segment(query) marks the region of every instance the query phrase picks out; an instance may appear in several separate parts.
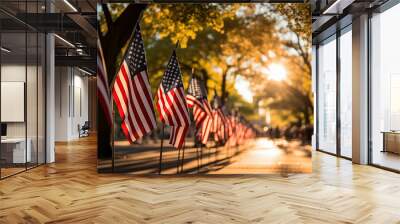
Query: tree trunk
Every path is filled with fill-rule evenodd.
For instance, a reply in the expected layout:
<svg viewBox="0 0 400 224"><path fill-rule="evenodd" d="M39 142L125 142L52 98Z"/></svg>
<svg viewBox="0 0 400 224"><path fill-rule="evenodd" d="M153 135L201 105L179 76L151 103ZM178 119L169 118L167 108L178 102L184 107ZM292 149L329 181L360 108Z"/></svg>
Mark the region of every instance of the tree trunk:
<svg viewBox="0 0 400 224"><path fill-rule="evenodd" d="M303 124L307 126L308 125L311 123L310 120L309 108L307 107L305 107L303 112L304 116L304 122Z"/></svg>
<svg viewBox="0 0 400 224"><path fill-rule="evenodd" d="M221 102L222 106L224 106L226 102L228 96L226 88L227 77L227 73L228 69L227 71L223 73L221 87Z"/></svg>
<svg viewBox="0 0 400 224"><path fill-rule="evenodd" d="M119 65L117 63L120 52L130 38L140 17L142 12L145 8L147 4L130 4L118 18L112 24L108 24L109 29L106 35L99 37L101 42L108 78L109 86L111 87ZM112 135L112 129L105 120L106 120L105 115L99 103L97 108L98 114L97 118L98 120L98 132L97 134L98 138L97 142L98 150L98 158L105 159L110 159L112 154Z"/></svg>
<svg viewBox="0 0 400 224"><path fill-rule="evenodd" d="M209 76L206 70L205 69L201 69L202 77L204 82L204 86L208 94L209 90L208 84Z"/></svg>
<svg viewBox="0 0 400 224"><path fill-rule="evenodd" d="M140 19L142 12L146 8L146 4L130 4L123 12L115 21L110 27L106 35L101 38L103 50L104 57L106 62L109 82L110 86L113 81L120 64L118 62L118 57L120 54L122 49L130 39L131 36L135 28L137 23Z"/></svg>

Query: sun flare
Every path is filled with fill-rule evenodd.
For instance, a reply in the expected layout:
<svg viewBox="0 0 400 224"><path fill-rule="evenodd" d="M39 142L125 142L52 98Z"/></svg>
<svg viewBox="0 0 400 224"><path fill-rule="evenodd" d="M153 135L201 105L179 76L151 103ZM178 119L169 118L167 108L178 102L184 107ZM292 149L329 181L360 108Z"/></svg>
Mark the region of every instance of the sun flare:
<svg viewBox="0 0 400 224"><path fill-rule="evenodd" d="M235 87L236 89L239 93L246 101L251 103L253 100L253 93L251 89L251 87L249 81L248 81L242 77L238 75L235 81Z"/></svg>
<svg viewBox="0 0 400 224"><path fill-rule="evenodd" d="M274 63L274 64L269 65L267 69L268 77L270 80L281 81L287 78L287 72L284 66L281 64Z"/></svg>

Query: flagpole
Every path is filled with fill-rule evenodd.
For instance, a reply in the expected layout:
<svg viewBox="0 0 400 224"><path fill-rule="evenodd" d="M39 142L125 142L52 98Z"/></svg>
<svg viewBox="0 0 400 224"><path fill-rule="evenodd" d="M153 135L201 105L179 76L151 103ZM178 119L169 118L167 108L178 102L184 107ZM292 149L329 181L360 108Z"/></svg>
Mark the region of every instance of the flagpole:
<svg viewBox="0 0 400 224"><path fill-rule="evenodd" d="M164 130L165 124L163 124L162 127L161 143L160 150L159 165L159 174L161 174L162 168L162 160L163 146L164 134Z"/></svg>
<svg viewBox="0 0 400 224"><path fill-rule="evenodd" d="M227 144L227 140L225 140L224 146L225 152L225 156L227 156L228 152Z"/></svg>
<svg viewBox="0 0 400 224"><path fill-rule="evenodd" d="M114 145L115 139L115 112L113 107L113 103L112 105L112 171L114 174L115 170L115 143Z"/></svg>
<svg viewBox="0 0 400 224"><path fill-rule="evenodd" d="M229 139L230 141L229 132L228 135L226 142L225 143L227 152L226 150L226 154L229 159L230 145L229 147L230 142Z"/></svg>
<svg viewBox="0 0 400 224"><path fill-rule="evenodd" d="M203 163L203 159L202 161L203 157L202 142L200 142L200 167L202 167Z"/></svg>
<svg viewBox="0 0 400 224"><path fill-rule="evenodd" d="M194 125L194 145L196 148L197 164L198 172L199 174L200 166L200 153L199 149L200 150L198 146L197 148L196 141L197 139L196 138L197 134L196 129L196 125Z"/></svg>
<svg viewBox="0 0 400 224"><path fill-rule="evenodd" d="M180 159L180 154L181 148L178 148L178 153L177 166L177 175L179 173Z"/></svg>
<svg viewBox="0 0 400 224"><path fill-rule="evenodd" d="M220 146L219 147L219 143L215 149L214 162L215 164L218 158L218 155L217 154L219 150L218 150Z"/></svg>
<svg viewBox="0 0 400 224"><path fill-rule="evenodd" d="M227 155L229 159L229 163L231 160L230 155L231 153L230 146L232 139L233 131L232 127L231 118L228 119L230 119L229 122L229 127L231 131L231 135L230 137L228 132L228 138L226 143L228 147L227 148Z"/></svg>
<svg viewBox="0 0 400 224"><path fill-rule="evenodd" d="M196 125L194 125L193 128L194 132L193 130L194 136L194 145L196 149L197 165L197 169L199 174L200 166L200 156L199 147L196 146L197 134ZM190 87L190 83L193 78L194 72L195 70L193 66L192 68L191 75L189 81L189 85ZM201 149L201 144L200 146L200 151Z"/></svg>
<svg viewBox="0 0 400 224"><path fill-rule="evenodd" d="M210 148L208 148L208 156L207 161L209 164L211 160L212 161L211 157L212 155L211 156L212 152L212 149Z"/></svg>
<svg viewBox="0 0 400 224"><path fill-rule="evenodd" d="M199 146L198 148L196 144L197 138L197 131L199 130L196 130L196 125L193 125L194 141L194 145L196 148L197 167L197 171L199 174L200 170L200 161L201 147L201 143L200 145L200 149ZM192 66L192 73L190 74L189 85L190 87L190 84L193 78L194 73L194 69ZM182 168L183 170L183 167Z"/></svg>
<svg viewBox="0 0 400 224"><path fill-rule="evenodd" d="M199 173L200 165L200 160L199 155L200 157L199 150L199 149L196 145L195 143L196 151L197 165L197 170Z"/></svg>
<svg viewBox="0 0 400 224"><path fill-rule="evenodd" d="M183 171L184 162L185 148L185 142L184 140L182 152L181 167L181 174Z"/></svg>
<svg viewBox="0 0 400 224"><path fill-rule="evenodd" d="M202 146L198 147L197 144L197 134L196 125L193 126L194 132L193 131L194 135L194 146L196 149L197 165L197 169L199 174L200 168L200 147Z"/></svg>

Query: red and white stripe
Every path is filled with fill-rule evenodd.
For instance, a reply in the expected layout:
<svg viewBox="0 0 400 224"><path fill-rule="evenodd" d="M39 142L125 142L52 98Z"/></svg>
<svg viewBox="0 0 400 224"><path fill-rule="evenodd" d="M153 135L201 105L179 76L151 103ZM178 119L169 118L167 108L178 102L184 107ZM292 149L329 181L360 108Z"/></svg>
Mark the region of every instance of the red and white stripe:
<svg viewBox="0 0 400 224"><path fill-rule="evenodd" d="M166 124L173 126L171 129L170 142L174 147L179 148L183 146L185 139L187 133L190 125L190 120L187 108L187 103L185 99L185 95L183 87L175 88L170 89L167 93L164 93L164 89L161 83L157 93L158 98L157 105L157 109L159 113L161 121Z"/></svg>
<svg viewBox="0 0 400 224"><path fill-rule="evenodd" d="M116 77L112 92L114 100L116 103L122 122L122 130L126 137L131 143L144 136L156 127L156 123L154 114L153 101L146 71L139 72L133 76L130 75L129 68L125 60L124 61Z"/></svg>
<svg viewBox="0 0 400 224"><path fill-rule="evenodd" d="M218 140L221 141L225 141L226 139L226 119L224 114L222 110L221 109L217 109L217 114L219 119L219 123L217 125L218 128L217 129L216 135L218 136Z"/></svg>
<svg viewBox="0 0 400 224"><path fill-rule="evenodd" d="M191 108L197 103L195 102L199 103L199 100L195 97L189 94L187 96L186 94L186 99L188 108Z"/></svg>
<svg viewBox="0 0 400 224"><path fill-rule="evenodd" d="M237 144L240 145L243 143L244 139L245 126L241 123L238 123L237 128L238 126L237 131Z"/></svg>
<svg viewBox="0 0 400 224"><path fill-rule="evenodd" d="M202 121L201 132L201 142L205 145L208 141L209 136L212 131L213 120L213 116L212 109L207 100L203 101L203 105L205 109L206 113L206 116L203 122Z"/></svg>
<svg viewBox="0 0 400 224"><path fill-rule="evenodd" d="M233 134L233 125L232 125L230 117L226 117L227 129L227 134L228 140Z"/></svg>
<svg viewBox="0 0 400 224"><path fill-rule="evenodd" d="M193 116L195 123L197 129L199 129L206 116L207 116L206 111L204 107L202 101L204 100L200 100L193 96L188 94L186 97L186 100L189 108L193 108Z"/></svg>
<svg viewBox="0 0 400 224"><path fill-rule="evenodd" d="M230 147L231 146L235 146L237 145L238 135L238 127L237 123L238 124L235 117L234 116L230 116L229 121L230 121L231 135L229 138Z"/></svg>
<svg viewBox="0 0 400 224"><path fill-rule="evenodd" d="M112 126L112 111L111 104L110 89L108 83L108 77L106 71L103 54L99 40L97 44L98 45L97 50L98 50L97 59L97 92L98 100L99 104L102 109L105 116L106 122L110 125L108 126Z"/></svg>
<svg viewBox="0 0 400 224"><path fill-rule="evenodd" d="M214 117L212 127L212 133L214 133L214 139L216 142L220 141L219 131L221 127L221 117L219 116L218 109L214 109L213 112L213 119Z"/></svg>

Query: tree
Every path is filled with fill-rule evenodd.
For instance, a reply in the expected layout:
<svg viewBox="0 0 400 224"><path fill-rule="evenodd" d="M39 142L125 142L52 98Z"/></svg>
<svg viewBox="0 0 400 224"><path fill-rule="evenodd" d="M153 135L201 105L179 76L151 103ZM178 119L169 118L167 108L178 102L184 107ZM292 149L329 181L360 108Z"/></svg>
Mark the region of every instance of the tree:
<svg viewBox="0 0 400 224"><path fill-rule="evenodd" d="M143 10L145 9L146 5L144 4L129 4L119 16L119 17L113 20L110 12L106 4L102 4L104 15L104 19L107 30L105 33L101 33L102 28L99 28L99 37L102 47L105 62L108 76L108 82L110 87L114 78L119 65L119 60L121 53L120 49L124 47L128 41L135 27L136 23L139 19ZM112 127L109 126L107 122L103 122L105 119L105 115L102 109L99 106L97 110L98 127L98 158L110 158L112 150L111 143L111 133Z"/></svg>
<svg viewBox="0 0 400 224"><path fill-rule="evenodd" d="M184 43L178 51L181 68L189 73L194 67L206 84L207 90L213 85L220 93L223 105L228 97L228 80L234 80L237 75L251 75L251 61L259 61L263 54L269 51L277 49L279 40L276 36L275 19L264 13L257 13L255 5L243 4L230 4L184 5L178 4L173 7L169 5L152 5L145 14L142 23L142 28L146 42L149 67L153 75L154 83L158 83L161 78L165 64L169 56L171 47L178 40ZM189 14L187 21L181 21L182 13ZM197 21L193 14L204 19ZM194 35L193 30L198 31Z"/></svg>
<svg viewBox="0 0 400 224"><path fill-rule="evenodd" d="M195 69L195 75L204 80L211 99L214 94L214 88L226 107L236 107L249 117L257 117L257 105L246 102L235 89L235 81L237 76L242 76L250 81L258 102L267 101L265 105L271 109L284 111L282 117L291 116L290 123L296 119L309 124L312 111L310 80L310 67L304 63L309 61L307 31L303 31L312 23L303 20L292 11L301 4L293 4L293 8L272 4L150 4L143 12L144 6L139 11L135 5L121 4L109 4L100 15L101 39L107 49L105 53L107 64L112 65L107 68L111 84L133 29L133 19L137 19L143 14L140 24L145 44L150 83L154 94L160 82L168 60L175 45L179 41L180 45L177 50L177 54L183 74L184 84L186 88L193 68ZM264 71L271 63L283 63L289 72L286 82L276 83L268 79ZM300 6L300 10L306 11L305 6ZM109 45L109 41L119 42ZM129 26L120 26L120 24L129 24Z"/></svg>
<svg viewBox="0 0 400 224"><path fill-rule="evenodd" d="M289 37L285 42L286 46L291 49L294 49L302 59L306 70L310 75L312 70L311 61L311 40L312 36L311 19L311 4L290 4L281 4L276 4L275 8L278 13L287 21L287 30L284 31L289 32L293 34L294 38L289 35Z"/></svg>
<svg viewBox="0 0 400 224"><path fill-rule="evenodd" d="M295 119L298 124L308 125L312 123L313 105L313 100L311 86L311 13L309 4L286 4L278 4L274 5L273 9L284 23L281 29L281 41L285 50L280 52L279 57L284 60L289 74L287 80L279 84L268 82L268 80L264 81L264 85L269 85L271 91L265 91L261 92L261 96L268 98L274 98L273 102L269 103L267 107L277 110L284 110L289 112ZM286 116L282 112L282 116Z"/></svg>
<svg viewBox="0 0 400 224"><path fill-rule="evenodd" d="M145 8L147 8L142 24L144 27L143 31L146 41L147 52L151 59L149 62L149 72L156 75L149 76L152 84L160 82L155 79L160 79L165 68L163 65L167 62L171 51L171 45L166 44L168 40L173 42L173 46L178 39L182 48L186 46L188 41L195 39L198 33L206 29L216 33L222 32L223 22L226 19L233 16L237 5L231 5L227 7L220 4L175 4L171 5L163 4L153 4L149 6L145 4L121 4L103 4L100 14L99 38L102 46L108 77L109 86L111 86L120 65L121 60L133 31ZM98 122L98 154L99 158L105 158L111 156L111 146L110 142L111 134L111 128L104 122ZM202 63L203 59L199 59L196 63L182 63L186 69L198 64ZM99 121L104 120L104 115L102 110L98 108L98 117ZM208 73L204 68L200 68L204 78L208 78ZM152 43L159 42L164 44L159 44L154 48L151 47ZM151 53L153 49L159 53L162 48L164 54Z"/></svg>

